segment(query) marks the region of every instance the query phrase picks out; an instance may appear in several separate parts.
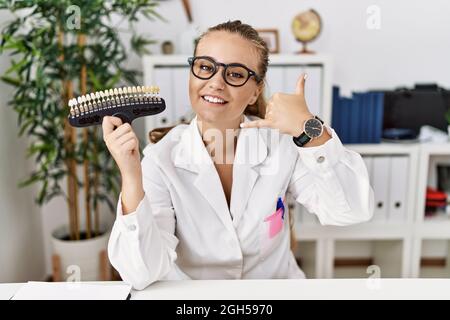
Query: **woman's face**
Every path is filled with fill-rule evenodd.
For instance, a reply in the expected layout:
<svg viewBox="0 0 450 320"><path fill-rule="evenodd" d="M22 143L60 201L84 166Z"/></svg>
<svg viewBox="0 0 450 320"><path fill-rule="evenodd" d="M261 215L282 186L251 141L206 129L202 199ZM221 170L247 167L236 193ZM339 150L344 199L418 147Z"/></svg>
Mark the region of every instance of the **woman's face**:
<svg viewBox="0 0 450 320"><path fill-rule="evenodd" d="M196 77L190 72L189 87L190 100L194 110L198 116L198 120L213 124L234 125L239 124L242 115L247 105L255 103L262 89L262 83L258 85L253 76L242 87L234 87L227 84L222 77L223 66L220 66L217 72L211 79L203 80ZM251 42L238 35L223 31L216 31L208 34L202 38L198 44L196 52L196 56L207 56L212 58L217 62L226 64L233 63L239 63L244 65L258 74L259 57L255 47ZM224 103L216 102L211 98L218 98L224 101Z"/></svg>

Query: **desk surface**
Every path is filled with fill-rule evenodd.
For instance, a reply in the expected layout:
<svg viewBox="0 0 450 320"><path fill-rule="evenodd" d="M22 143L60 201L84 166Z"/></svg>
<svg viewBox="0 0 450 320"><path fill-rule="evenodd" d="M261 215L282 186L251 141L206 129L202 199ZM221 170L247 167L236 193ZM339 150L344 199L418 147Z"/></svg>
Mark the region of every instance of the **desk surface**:
<svg viewBox="0 0 450 320"><path fill-rule="evenodd" d="M182 281L167 281L157 282L141 291L132 291L132 299L139 300L143 299L154 300L239 300L274 300L281 299L285 300L294 299L298 300L319 299L450 299L450 279L323 279L309 279L307 280L204 280ZM0 284L0 299L10 299L23 283ZM111 284L111 282L95 282L99 283Z"/></svg>

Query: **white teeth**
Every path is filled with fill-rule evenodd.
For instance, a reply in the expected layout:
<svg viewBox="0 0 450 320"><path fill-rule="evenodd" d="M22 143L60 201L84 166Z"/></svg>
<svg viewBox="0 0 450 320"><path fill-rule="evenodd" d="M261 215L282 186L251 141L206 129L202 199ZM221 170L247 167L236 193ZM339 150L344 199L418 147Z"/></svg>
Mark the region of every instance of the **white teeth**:
<svg viewBox="0 0 450 320"><path fill-rule="evenodd" d="M225 101L219 98L215 97L207 96L202 97L207 101L213 103L218 103L222 104L226 102Z"/></svg>

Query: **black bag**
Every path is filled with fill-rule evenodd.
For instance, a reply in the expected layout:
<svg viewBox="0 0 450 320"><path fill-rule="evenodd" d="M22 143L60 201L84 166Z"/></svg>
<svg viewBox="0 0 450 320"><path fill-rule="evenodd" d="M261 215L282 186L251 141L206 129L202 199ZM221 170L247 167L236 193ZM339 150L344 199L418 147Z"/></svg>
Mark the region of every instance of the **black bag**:
<svg viewBox="0 0 450 320"><path fill-rule="evenodd" d="M392 136L388 137L389 133L396 132L410 132L413 136L408 138L416 138L420 132L421 125L429 125L446 132L448 124L445 115L450 106L450 91L444 89L435 84L429 85L415 85L415 89L400 88L393 91L385 91L384 100L383 133L384 138L392 138Z"/></svg>

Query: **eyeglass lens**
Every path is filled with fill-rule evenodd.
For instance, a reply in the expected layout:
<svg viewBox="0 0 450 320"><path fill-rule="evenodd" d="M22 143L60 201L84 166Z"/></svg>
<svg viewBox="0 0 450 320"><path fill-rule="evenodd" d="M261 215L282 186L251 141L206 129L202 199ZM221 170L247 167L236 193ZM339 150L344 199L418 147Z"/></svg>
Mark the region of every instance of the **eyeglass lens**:
<svg viewBox="0 0 450 320"><path fill-rule="evenodd" d="M212 78L219 68L214 62L204 58L198 58L194 60L192 71L193 70L194 75L202 79L208 79ZM225 70L225 74L224 79L228 84L235 86L241 85L245 83L249 77L249 72L244 68L240 66L228 66Z"/></svg>

